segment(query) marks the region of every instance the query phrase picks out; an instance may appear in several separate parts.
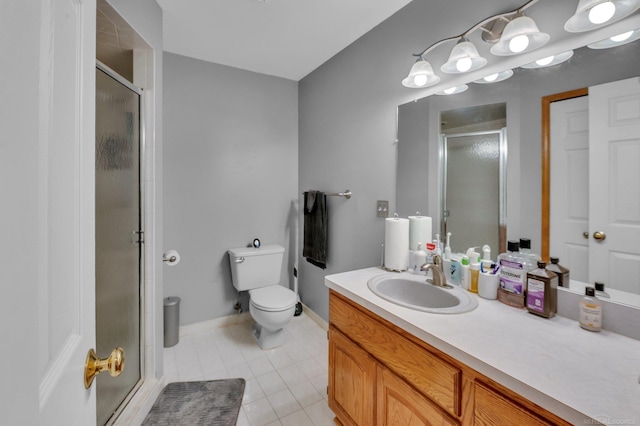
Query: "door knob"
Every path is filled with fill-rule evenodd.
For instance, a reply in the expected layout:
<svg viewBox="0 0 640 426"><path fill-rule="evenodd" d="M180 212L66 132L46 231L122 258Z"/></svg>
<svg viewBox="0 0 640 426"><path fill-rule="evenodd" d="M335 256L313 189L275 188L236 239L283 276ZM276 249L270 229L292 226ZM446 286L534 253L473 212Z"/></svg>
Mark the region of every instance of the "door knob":
<svg viewBox="0 0 640 426"><path fill-rule="evenodd" d="M597 231L593 233L593 238L600 241L605 240L606 236L607 235L603 232L601 231Z"/></svg>
<svg viewBox="0 0 640 426"><path fill-rule="evenodd" d="M583 237L586 239L590 238L589 237L589 233L586 231L584 232L583 233Z"/></svg>
<svg viewBox="0 0 640 426"><path fill-rule="evenodd" d="M114 377L119 376L124 367L125 361L125 355L124 350L120 347L113 350L108 358L101 359L97 357L97 355L94 349L90 349L88 353L85 365L84 384L87 389L90 387L96 375L103 371L108 370L111 376Z"/></svg>

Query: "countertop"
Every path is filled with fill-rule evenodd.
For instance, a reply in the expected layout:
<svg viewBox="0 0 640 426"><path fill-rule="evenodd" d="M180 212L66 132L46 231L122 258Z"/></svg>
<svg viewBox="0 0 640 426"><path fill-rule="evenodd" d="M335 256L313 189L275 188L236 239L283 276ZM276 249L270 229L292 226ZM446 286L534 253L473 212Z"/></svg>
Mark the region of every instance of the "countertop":
<svg viewBox="0 0 640 426"><path fill-rule="evenodd" d="M605 330L593 333L582 329L577 322L557 315L549 320L503 304L495 300L487 300L478 297L479 307L468 313L447 315L427 313L402 307L378 297L366 285L370 278L382 274L398 277L404 274L416 277L406 272L400 273L388 272L376 267L325 276L326 286L345 296L427 343L464 363L472 368L574 424L591 424L593 419L605 424L640 424L640 341Z"/></svg>

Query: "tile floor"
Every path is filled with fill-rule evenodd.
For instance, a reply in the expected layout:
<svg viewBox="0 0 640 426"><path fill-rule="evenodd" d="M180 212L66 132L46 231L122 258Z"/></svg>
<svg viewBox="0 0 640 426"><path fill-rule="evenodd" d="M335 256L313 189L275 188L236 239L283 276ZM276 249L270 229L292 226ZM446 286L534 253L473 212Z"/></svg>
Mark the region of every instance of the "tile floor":
<svg viewBox="0 0 640 426"><path fill-rule="evenodd" d="M236 324L214 327L210 329L180 336L179 344L164 350L164 369L167 383L177 381L208 380L239 377L245 378L246 384L242 405L237 424L241 426L306 426L333 426L334 415L327 405L327 358L328 351L326 331L304 313L294 318L286 328L286 343L281 347L269 350L260 349L251 335L252 319L247 315L247 320Z"/></svg>

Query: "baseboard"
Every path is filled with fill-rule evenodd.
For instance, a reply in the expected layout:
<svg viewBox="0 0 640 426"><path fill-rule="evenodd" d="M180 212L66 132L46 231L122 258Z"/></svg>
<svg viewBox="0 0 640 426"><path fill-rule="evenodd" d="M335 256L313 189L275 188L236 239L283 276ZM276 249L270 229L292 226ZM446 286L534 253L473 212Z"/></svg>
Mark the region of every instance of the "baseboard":
<svg viewBox="0 0 640 426"><path fill-rule="evenodd" d="M179 327L179 335L182 336L204 332L212 328L217 328L244 322L252 320L249 312L244 312L242 313L200 322Z"/></svg>
<svg viewBox="0 0 640 426"><path fill-rule="evenodd" d="M312 310L307 306L303 304L303 313L305 314L311 319L319 326L325 331L328 331L328 323L321 317Z"/></svg>

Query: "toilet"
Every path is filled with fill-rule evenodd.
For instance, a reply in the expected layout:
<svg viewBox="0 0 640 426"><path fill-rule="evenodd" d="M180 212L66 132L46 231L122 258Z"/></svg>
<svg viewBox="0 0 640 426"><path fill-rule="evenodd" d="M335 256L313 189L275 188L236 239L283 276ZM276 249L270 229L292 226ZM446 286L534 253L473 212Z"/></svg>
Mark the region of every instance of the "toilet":
<svg viewBox="0 0 640 426"><path fill-rule="evenodd" d="M248 291L250 298L250 313L255 322L253 326L252 333L258 344L263 349L270 349L284 344L284 328L294 315L297 298L294 292L280 284L281 273L284 256L284 247L277 245L266 245L258 248L252 247L237 248L228 250L231 269L233 286L239 291Z"/></svg>

